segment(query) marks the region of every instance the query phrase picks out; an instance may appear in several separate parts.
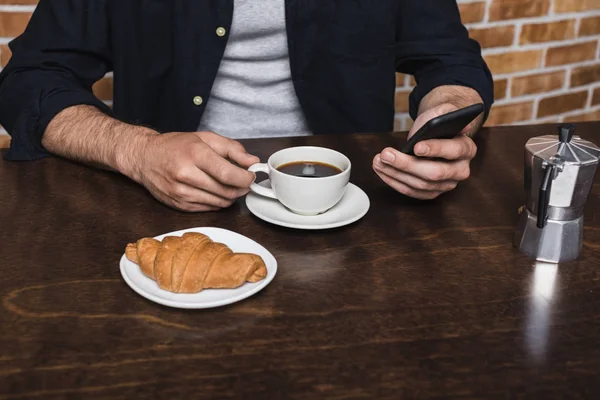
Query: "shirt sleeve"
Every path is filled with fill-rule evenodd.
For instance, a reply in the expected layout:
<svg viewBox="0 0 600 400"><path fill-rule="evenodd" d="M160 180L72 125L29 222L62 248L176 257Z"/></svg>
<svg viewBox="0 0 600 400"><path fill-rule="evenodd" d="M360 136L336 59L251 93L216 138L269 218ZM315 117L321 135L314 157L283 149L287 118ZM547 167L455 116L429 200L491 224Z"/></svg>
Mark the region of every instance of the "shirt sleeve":
<svg viewBox="0 0 600 400"><path fill-rule="evenodd" d="M457 85L469 87L477 91L483 100L485 107L484 116L486 120L493 102L493 78L481 54L481 48L477 41L469 38L468 31L461 22L459 10L455 0L444 0L433 2L418 0L405 0L399 2L399 12L397 30L396 61L396 71L413 75L417 83L409 98L409 113L414 120L417 116L418 108L423 97L436 87L444 85Z"/></svg>
<svg viewBox="0 0 600 400"><path fill-rule="evenodd" d="M0 122L12 137L11 146L4 158L11 160L32 160L42 158L49 155L40 142L47 126L57 114L67 107L84 104L96 106L108 115L112 115L111 108L95 97L92 91L92 85L106 74L111 68L109 32L107 26L107 0L86 1L78 0L40 0L24 33L9 44L13 54L5 69L0 74Z"/></svg>

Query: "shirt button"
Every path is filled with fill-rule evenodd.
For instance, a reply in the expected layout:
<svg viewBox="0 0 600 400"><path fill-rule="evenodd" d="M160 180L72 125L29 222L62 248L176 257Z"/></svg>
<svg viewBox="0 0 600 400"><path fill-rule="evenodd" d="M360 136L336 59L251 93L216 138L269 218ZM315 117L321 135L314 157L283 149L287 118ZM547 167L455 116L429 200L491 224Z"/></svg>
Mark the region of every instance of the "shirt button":
<svg viewBox="0 0 600 400"><path fill-rule="evenodd" d="M193 98L193 102L196 106L200 106L203 102L203 98L200 96L196 96Z"/></svg>
<svg viewBox="0 0 600 400"><path fill-rule="evenodd" d="M225 36L226 32L226 29L222 27L218 27L216 30L216 34L220 37L221 37Z"/></svg>

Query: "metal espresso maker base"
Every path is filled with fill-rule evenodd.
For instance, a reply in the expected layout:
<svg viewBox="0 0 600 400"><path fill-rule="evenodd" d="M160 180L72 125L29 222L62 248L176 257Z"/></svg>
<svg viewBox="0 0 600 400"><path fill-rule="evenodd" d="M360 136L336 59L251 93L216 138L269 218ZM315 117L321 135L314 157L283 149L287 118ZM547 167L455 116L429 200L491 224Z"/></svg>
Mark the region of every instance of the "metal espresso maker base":
<svg viewBox="0 0 600 400"><path fill-rule="evenodd" d="M538 261L553 263L560 263L570 261L577 259L581 251L583 243L583 215L575 219L562 221L547 219L546 224L543 228L538 228L537 223L537 216L525 208L522 212L516 230L514 241L515 246L522 253Z"/></svg>

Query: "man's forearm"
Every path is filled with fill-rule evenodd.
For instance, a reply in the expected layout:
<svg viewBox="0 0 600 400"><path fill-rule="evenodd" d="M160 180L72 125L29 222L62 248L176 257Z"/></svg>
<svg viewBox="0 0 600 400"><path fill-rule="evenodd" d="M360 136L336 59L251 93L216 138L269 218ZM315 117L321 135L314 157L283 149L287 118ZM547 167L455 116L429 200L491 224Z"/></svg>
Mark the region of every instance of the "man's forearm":
<svg viewBox="0 0 600 400"><path fill-rule="evenodd" d="M452 104L458 108L463 108L478 103L484 102L478 92L471 88L464 86L446 85L437 87L428 93L422 100L420 104L418 113L420 114L425 111L445 103L449 103ZM472 124L472 128L468 134L472 136L477 132L483 123L483 113L475 119L475 120Z"/></svg>
<svg viewBox="0 0 600 400"><path fill-rule="evenodd" d="M66 109L59 113L48 125L42 139L42 144L46 150L60 156L98 167L119 172L137 181L137 163L133 155L138 154L142 151L148 138L159 133L148 128L136 126L124 123L108 116L93 106L77 105Z"/></svg>

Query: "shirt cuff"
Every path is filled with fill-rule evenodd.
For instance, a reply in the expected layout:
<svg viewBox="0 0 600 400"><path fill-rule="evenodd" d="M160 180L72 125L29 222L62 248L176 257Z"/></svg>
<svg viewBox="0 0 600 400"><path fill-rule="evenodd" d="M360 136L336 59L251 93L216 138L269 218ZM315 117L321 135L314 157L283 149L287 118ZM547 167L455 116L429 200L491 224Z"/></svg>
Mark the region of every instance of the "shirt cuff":
<svg viewBox="0 0 600 400"><path fill-rule="evenodd" d="M462 65L455 65L453 66L445 66L439 69L431 70L417 78L418 84L411 93L409 97L409 114L414 121L417 118L419 105L422 99L432 90L437 87L445 85L455 85L468 87L474 89L479 94L483 101L485 107L484 116L484 123L487 118L494 100L493 91L493 79L488 67L478 67Z"/></svg>
<svg viewBox="0 0 600 400"><path fill-rule="evenodd" d="M112 115L112 110L104 103L95 97L93 93L81 88L55 88L46 92L42 90L19 117L11 132L11 145L5 156L5 160L16 161L29 161L44 158L51 155L42 145L42 138L47 126L54 117L66 108L77 105L90 105L96 107L108 115Z"/></svg>

